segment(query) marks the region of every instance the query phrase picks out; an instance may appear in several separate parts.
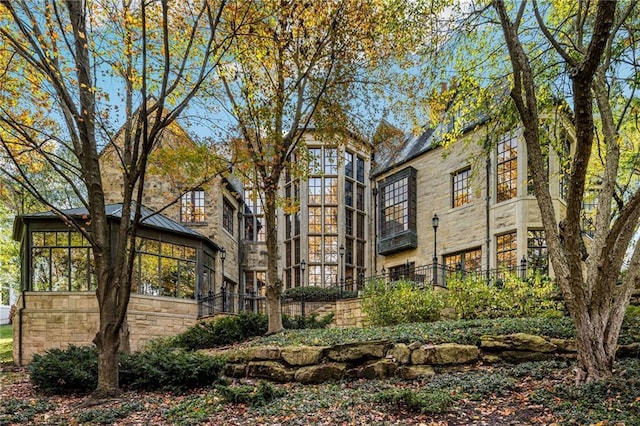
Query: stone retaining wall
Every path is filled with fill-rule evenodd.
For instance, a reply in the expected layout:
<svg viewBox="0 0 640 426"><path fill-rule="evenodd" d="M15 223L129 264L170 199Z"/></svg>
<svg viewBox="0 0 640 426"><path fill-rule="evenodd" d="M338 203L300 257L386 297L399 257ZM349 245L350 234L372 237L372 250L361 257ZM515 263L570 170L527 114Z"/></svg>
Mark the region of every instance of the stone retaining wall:
<svg viewBox="0 0 640 426"><path fill-rule="evenodd" d="M15 315L13 326L13 360L16 365L24 365L31 361L34 354L55 348L65 348L71 344L79 346L90 345L98 328L99 317L96 295L92 292L25 292L17 301L18 312L23 306L23 296L25 304L22 312ZM159 337L173 336L182 332L196 323L197 313L197 301L191 300L135 295L131 295L127 318L130 335L130 345L132 350L141 349L149 340Z"/></svg>
<svg viewBox="0 0 640 426"><path fill-rule="evenodd" d="M519 333L505 336L483 336L478 346L448 343L436 345L393 343L389 341L379 341L327 346L251 347L221 351L206 351L211 354L221 355L227 358L226 376L238 378L257 378L280 382L318 383L349 378L384 378L394 376L410 379L434 376L434 367L455 366L483 363L536 361L559 358L576 358L575 342L571 340L553 339ZM618 356L640 356L640 343L619 347Z"/></svg>

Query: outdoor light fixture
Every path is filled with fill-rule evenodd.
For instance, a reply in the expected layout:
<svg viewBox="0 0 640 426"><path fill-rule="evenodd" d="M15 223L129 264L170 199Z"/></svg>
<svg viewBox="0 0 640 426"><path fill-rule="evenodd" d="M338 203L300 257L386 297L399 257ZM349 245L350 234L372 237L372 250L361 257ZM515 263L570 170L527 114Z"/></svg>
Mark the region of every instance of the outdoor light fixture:
<svg viewBox="0 0 640 426"><path fill-rule="evenodd" d="M433 275L432 279L434 284L437 284L438 267L437 246L437 229L439 225L439 218L436 213L432 218L432 224L434 231L434 250L432 266L433 270Z"/></svg>
<svg viewBox="0 0 640 426"><path fill-rule="evenodd" d="M220 257L223 262L226 258L226 251L223 247L220 251Z"/></svg>
<svg viewBox="0 0 640 426"><path fill-rule="evenodd" d="M343 244L342 243L339 247L340 261L340 285L341 289L343 289L344 283L344 260L345 248Z"/></svg>

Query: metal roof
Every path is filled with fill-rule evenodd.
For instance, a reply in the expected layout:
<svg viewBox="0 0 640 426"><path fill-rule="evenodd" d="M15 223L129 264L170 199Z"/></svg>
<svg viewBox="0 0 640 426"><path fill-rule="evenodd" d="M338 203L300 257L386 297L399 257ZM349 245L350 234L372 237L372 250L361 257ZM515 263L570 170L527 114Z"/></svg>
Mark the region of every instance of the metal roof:
<svg viewBox="0 0 640 426"><path fill-rule="evenodd" d="M164 215L155 212L145 206L141 206L141 216L142 214L141 226L147 227L204 240L211 244L215 249L220 250L219 246L202 234L175 221ZM31 219L58 219L58 215L52 211L28 214L17 216L14 223L14 235L19 235L16 233L19 223ZM122 215L123 203L105 205L105 210L107 217L113 219L122 219ZM82 207L60 211L65 215L71 217L89 217L88 208ZM132 220L136 210L132 207L131 215L130 219Z"/></svg>

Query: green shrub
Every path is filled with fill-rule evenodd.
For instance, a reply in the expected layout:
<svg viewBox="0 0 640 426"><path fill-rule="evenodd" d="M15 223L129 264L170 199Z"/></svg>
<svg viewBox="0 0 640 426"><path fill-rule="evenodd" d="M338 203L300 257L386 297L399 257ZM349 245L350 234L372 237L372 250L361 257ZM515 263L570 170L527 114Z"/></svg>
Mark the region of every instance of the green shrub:
<svg viewBox="0 0 640 426"><path fill-rule="evenodd" d="M562 316L562 304L556 300L557 292L553 283L547 278L536 274L530 276L523 280L515 274L509 274L499 282L489 282L484 277L476 275L457 275L448 278L447 283L448 292L447 305L453 308L460 319L482 319L506 317L519 318L539 316L552 317Z"/></svg>
<svg viewBox="0 0 640 426"><path fill-rule="evenodd" d="M265 334L268 328L268 321L266 315L251 313L242 313L236 316L228 316L219 318L214 321L200 322L179 335L173 340L173 344L177 347L189 350L196 350L234 343L244 341L252 337Z"/></svg>
<svg viewBox="0 0 640 426"><path fill-rule="evenodd" d="M409 389L392 389L379 392L375 399L380 402L403 404L411 409L416 410L422 413L440 413L448 411L453 405L455 401L453 397L447 392L437 389L432 389L417 391Z"/></svg>
<svg viewBox="0 0 640 426"><path fill-rule="evenodd" d="M422 288L417 287L414 282L402 280L388 285L382 281L374 281L365 287L362 300L362 308L372 325L385 326L406 323L437 321L440 317L440 313L444 306L444 297L441 292L437 291L430 287Z"/></svg>
<svg viewBox="0 0 640 426"><path fill-rule="evenodd" d="M334 313L332 312L319 319L317 313L313 313L304 317L300 315L292 316L283 315L283 327L286 329L296 330L307 329L320 329L325 328L333 321Z"/></svg>
<svg viewBox="0 0 640 426"><path fill-rule="evenodd" d="M202 395L197 395L189 396L164 412L163 417L172 424L187 426L194 425L200 425L212 419L216 412L220 409L221 405L220 399L214 390Z"/></svg>
<svg viewBox="0 0 640 426"><path fill-rule="evenodd" d="M195 388L210 386L217 382L225 365L225 361L221 358L208 356L200 353L168 348L161 349L157 347L152 351L137 352L130 354L121 354L120 361L120 383L125 388L140 390L169 390L182 391Z"/></svg>
<svg viewBox="0 0 640 426"><path fill-rule="evenodd" d="M305 287L295 287L285 290L281 296L285 299L290 299L294 301L300 300L304 297L304 301L314 302L331 301L341 299L354 298L358 296L357 291L347 291L337 287L329 287L307 286Z"/></svg>
<svg viewBox="0 0 640 426"><path fill-rule="evenodd" d="M86 346L82 347L70 345L66 350L54 349L48 350L43 354L35 354L28 367L31 381L43 392L49 394L70 394L74 393L85 394L94 390L97 384L97 353L95 347Z"/></svg>
<svg viewBox="0 0 640 426"><path fill-rule="evenodd" d="M515 387L515 379L499 371L473 371L462 373L448 373L436 375L426 386L427 389L442 390L457 394L463 394L474 400L478 400L489 395L493 395L502 396Z"/></svg>

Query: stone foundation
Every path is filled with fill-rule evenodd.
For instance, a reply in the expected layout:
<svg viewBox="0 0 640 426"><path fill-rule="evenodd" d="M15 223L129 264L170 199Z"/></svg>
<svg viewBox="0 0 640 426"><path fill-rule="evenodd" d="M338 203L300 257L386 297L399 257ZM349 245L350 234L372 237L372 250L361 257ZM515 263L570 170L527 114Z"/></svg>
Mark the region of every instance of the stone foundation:
<svg viewBox="0 0 640 426"><path fill-rule="evenodd" d="M70 344L80 346L91 345L98 328L99 315L96 295L92 292L27 292L22 294L17 303L18 311L15 316L13 326L13 359L15 364L21 366L29 363L35 353L43 353L49 349L59 348L64 349ZM131 350L139 350L153 338L174 336L184 331L195 324L197 320L197 302L193 300L178 299L138 295L131 295L127 320L129 329Z"/></svg>

